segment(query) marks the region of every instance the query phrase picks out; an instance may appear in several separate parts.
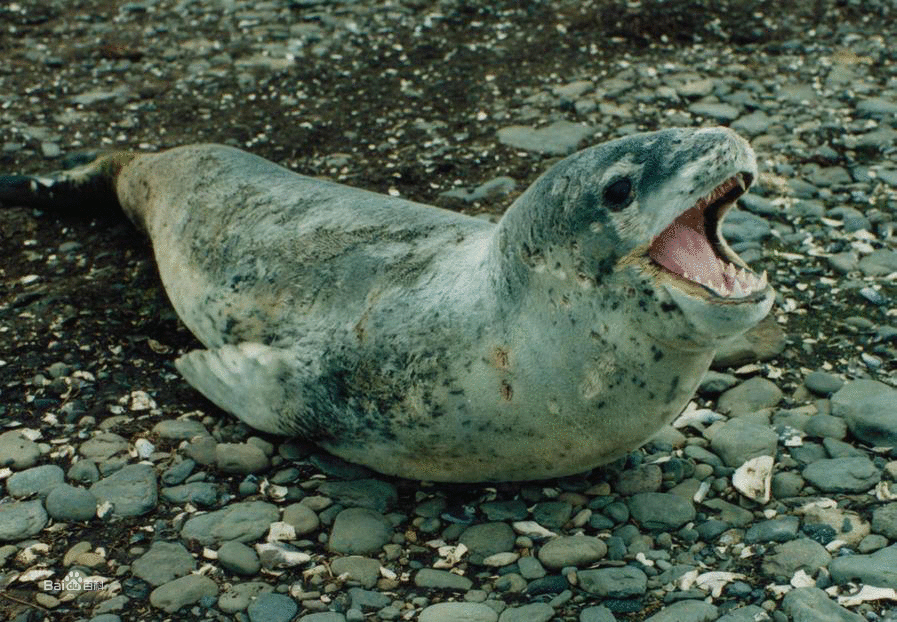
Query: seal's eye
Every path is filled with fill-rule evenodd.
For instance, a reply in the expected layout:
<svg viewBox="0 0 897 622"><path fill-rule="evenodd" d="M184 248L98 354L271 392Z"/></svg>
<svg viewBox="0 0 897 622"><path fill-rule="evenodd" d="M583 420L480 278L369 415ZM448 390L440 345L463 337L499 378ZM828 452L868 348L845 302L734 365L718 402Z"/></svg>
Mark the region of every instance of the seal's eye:
<svg viewBox="0 0 897 622"><path fill-rule="evenodd" d="M623 207L630 201L632 185L629 178L624 177L613 182L605 188L603 196L605 201L609 206L617 208Z"/></svg>

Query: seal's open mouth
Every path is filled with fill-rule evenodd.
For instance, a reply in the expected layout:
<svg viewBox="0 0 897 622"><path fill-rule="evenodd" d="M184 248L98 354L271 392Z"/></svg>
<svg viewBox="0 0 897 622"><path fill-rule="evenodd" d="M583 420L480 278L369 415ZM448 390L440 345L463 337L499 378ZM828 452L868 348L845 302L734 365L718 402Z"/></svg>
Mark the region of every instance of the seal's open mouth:
<svg viewBox="0 0 897 622"><path fill-rule="evenodd" d="M753 294L764 291L768 285L766 272L759 276L752 272L731 248L726 243L721 234L721 223L725 214L753 181L750 173L738 173L718 186L708 195L680 215L665 229L657 235L649 246L648 255L654 262L679 279L699 285L717 297L732 299L749 297Z"/></svg>

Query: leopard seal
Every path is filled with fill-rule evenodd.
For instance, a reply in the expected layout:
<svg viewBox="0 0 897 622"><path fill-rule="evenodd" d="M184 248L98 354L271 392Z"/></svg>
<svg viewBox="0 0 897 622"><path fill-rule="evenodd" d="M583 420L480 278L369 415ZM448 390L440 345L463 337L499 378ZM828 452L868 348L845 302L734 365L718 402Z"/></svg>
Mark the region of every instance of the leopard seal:
<svg viewBox="0 0 897 622"><path fill-rule="evenodd" d="M337 456L387 474L422 480L465 482L531 480L575 474L610 461L643 444L686 406L720 345L751 328L769 312L775 295L765 275L754 274L724 241L720 225L724 214L757 176L756 158L747 142L727 128L675 129L633 135L587 148L555 164L514 201L497 224L449 211L297 174L254 155L221 145L189 145L154 154L115 153L65 173L0 178L0 199L7 205L67 206L78 210L95 203L116 203L149 236L164 287L179 317L205 347L179 356L175 365L188 382L215 404L260 431L309 438Z"/></svg>

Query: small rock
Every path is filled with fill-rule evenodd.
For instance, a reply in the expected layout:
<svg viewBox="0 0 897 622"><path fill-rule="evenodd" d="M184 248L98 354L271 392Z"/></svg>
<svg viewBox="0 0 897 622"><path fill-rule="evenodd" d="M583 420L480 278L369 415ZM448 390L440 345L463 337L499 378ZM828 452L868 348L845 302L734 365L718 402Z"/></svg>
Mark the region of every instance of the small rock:
<svg viewBox="0 0 897 622"><path fill-rule="evenodd" d="M768 316L745 334L724 344L717 350L712 364L715 369L725 369L729 367L737 367L749 363L768 360L776 357L783 352L787 344L787 336L772 316Z"/></svg>
<svg viewBox="0 0 897 622"><path fill-rule="evenodd" d="M878 507L873 510L871 526L872 531L893 540L897 540L897 502L893 502Z"/></svg>
<svg viewBox="0 0 897 622"><path fill-rule="evenodd" d="M273 591L274 587L266 583L257 581L233 585L228 590L219 597L218 606L221 611L228 614L233 614L239 611L245 610L249 605L259 594Z"/></svg>
<svg viewBox="0 0 897 622"><path fill-rule="evenodd" d="M503 128L498 131L498 138L501 143L518 149L552 155L567 155L575 151L581 142L594 134L594 128L562 120L540 129L524 126L512 126Z"/></svg>
<svg viewBox="0 0 897 622"><path fill-rule="evenodd" d="M443 570L424 568L417 572L414 581L416 586L429 589L438 589L458 591L466 591L472 588L473 582L468 578Z"/></svg>
<svg viewBox="0 0 897 622"><path fill-rule="evenodd" d="M624 599L643 595L646 591L647 585L647 577L644 572L632 566L626 566L615 568L603 568L579 571L578 576L582 589L601 598L617 598Z"/></svg>
<svg viewBox="0 0 897 622"><path fill-rule="evenodd" d="M841 389L844 384L844 380L837 376L823 371L813 371L805 377L804 382L808 389L817 394L825 396L829 396Z"/></svg>
<svg viewBox="0 0 897 622"><path fill-rule="evenodd" d="M40 500L31 501L22 501L0 504L0 542L14 542L35 536L47 524L48 516Z"/></svg>
<svg viewBox="0 0 897 622"><path fill-rule="evenodd" d="M799 570L803 570L813 577L820 568L829 564L831 557L825 547L815 541L808 538L798 538L775 546L772 553L765 556L762 563L762 570L764 574L774 579L789 580Z"/></svg>
<svg viewBox="0 0 897 622"><path fill-rule="evenodd" d="M71 486L67 484L62 484L53 488L47 496L45 502L46 512L56 521L88 521L96 516L97 506L97 499L91 492L83 488Z"/></svg>
<svg viewBox="0 0 897 622"><path fill-rule="evenodd" d="M546 603L532 603L521 606L515 607L510 607L502 612L499 618L499 622L549 622L554 616L554 609Z"/></svg>
<svg viewBox="0 0 897 622"><path fill-rule="evenodd" d="M376 479L360 479L355 481L337 482L327 482L318 487L318 494L329 497L337 503L346 507L362 507L371 509L384 514L395 505L398 497L396 488L393 484Z"/></svg>
<svg viewBox="0 0 897 622"><path fill-rule="evenodd" d="M835 602L821 589L814 587L796 588L786 594L782 602L782 610L789 615L794 622L866 622L863 617L849 611Z"/></svg>
<svg viewBox="0 0 897 622"><path fill-rule="evenodd" d="M204 425L198 421L186 419L162 420L153 427L153 433L158 435L161 438L172 440L189 440L197 436L210 436L208 431Z"/></svg>
<svg viewBox="0 0 897 622"><path fill-rule="evenodd" d="M752 413L759 410L776 406L782 398L782 392L773 382L761 377L754 377L730 389L721 395L717 404L719 411L737 417Z"/></svg>
<svg viewBox="0 0 897 622"><path fill-rule="evenodd" d="M283 522L290 524L294 529L297 536L305 535L315 531L320 527L320 520L317 514L305 504L297 503L285 507L283 513Z"/></svg>
<svg viewBox="0 0 897 622"><path fill-rule="evenodd" d="M217 468L224 473L239 474L246 474L259 473L268 469L269 465L268 457L261 448L253 444L247 443L236 444L226 443L218 443L215 448L215 460Z"/></svg>
<svg viewBox="0 0 897 622"><path fill-rule="evenodd" d="M187 575L195 569L196 563L189 551L179 543L173 542L157 541L152 544L151 549L134 561L132 565L133 574L154 586L159 586L169 582L179 577Z"/></svg>
<svg viewBox="0 0 897 622"><path fill-rule="evenodd" d="M852 582L880 587L897 589L897 545L893 545L868 555L847 555L836 557L829 565L829 571L833 580L838 584Z"/></svg>
<svg viewBox="0 0 897 622"><path fill-rule="evenodd" d="M147 464L131 464L100 480L91 486L90 491L96 498L99 504L107 502L113 505L113 513L117 516L125 517L142 515L155 508L158 500L158 493L155 472L152 466Z"/></svg>
<svg viewBox="0 0 897 622"><path fill-rule="evenodd" d="M361 556L350 556L335 558L331 563L331 569L334 574L338 576L347 575L348 579L357 583L366 588L371 588L375 586L380 575L380 570L381 566L379 560Z"/></svg>
<svg viewBox="0 0 897 622"><path fill-rule="evenodd" d="M11 430L0 435L0 466L6 466L10 467L14 470L20 470L32 467L40 457L41 453L38 444L30 440L19 430Z"/></svg>
<svg viewBox="0 0 897 622"><path fill-rule="evenodd" d="M750 459L762 456L775 456L778 440L777 434L769 427L737 418L733 418L723 424L713 432L711 440L711 448L722 460L725 465L732 467L738 467Z"/></svg>
<svg viewBox="0 0 897 622"><path fill-rule="evenodd" d="M330 550L337 553L362 555L379 552L383 545L391 540L393 533L392 526L386 518L378 512L365 508L348 508L340 512L334 521L328 545Z"/></svg>
<svg viewBox="0 0 897 622"><path fill-rule="evenodd" d="M149 597L150 603L155 607L162 609L168 613L174 613L183 607L197 602L206 596L215 597L218 593L218 588L214 581L202 575L190 574L161 585L152 591Z"/></svg>
<svg viewBox="0 0 897 622"><path fill-rule="evenodd" d="M832 414L844 418L850 430L857 438L874 446L897 446L897 410L893 406L897 401L897 390L883 383L872 380L856 380L847 383L831 398Z"/></svg>
<svg viewBox="0 0 897 622"><path fill-rule="evenodd" d="M264 593L259 595L255 601L247 607L247 612L251 622L288 622L293 619L298 610L298 605L292 598L284 594L274 593Z"/></svg>
<svg viewBox="0 0 897 622"><path fill-rule="evenodd" d="M683 600L667 606L657 613L646 619L644 622L715 622L719 616L717 607L708 603L698 600Z"/></svg>
<svg viewBox="0 0 897 622"><path fill-rule="evenodd" d="M227 541L218 550L218 561L225 569L240 575L248 576L252 576L258 573L261 569L261 563L255 550L239 541Z"/></svg>
<svg viewBox="0 0 897 622"><path fill-rule="evenodd" d="M668 493L639 493L627 500L633 518L644 527L653 531L674 531L695 518L695 509L693 504L688 500L676 495Z"/></svg>
<svg viewBox="0 0 897 622"><path fill-rule="evenodd" d="M552 569L558 569L570 566L586 566L601 559L607 554L607 546L603 541L596 537L580 535L562 536L549 541L542 545L538 553L538 559L546 567Z"/></svg>
<svg viewBox="0 0 897 622"><path fill-rule="evenodd" d="M579 622L616 622L616 619L608 608L604 606L592 606L584 609L580 612Z"/></svg>
<svg viewBox="0 0 897 622"><path fill-rule="evenodd" d="M181 530L181 537L188 541L194 541L205 546L217 546L226 541L235 540L242 542L249 542L259 539L268 531L270 524L278 520L279 512L276 506L262 501L231 503L226 507L213 512L197 515L187 520Z"/></svg>
<svg viewBox="0 0 897 622"><path fill-rule="evenodd" d="M813 462L804 469L802 474L805 479L818 489L824 492L865 492L874 486L880 481L881 475L879 471L869 459L864 457L847 457L845 458L824 459Z"/></svg>
<svg viewBox="0 0 897 622"><path fill-rule="evenodd" d="M23 470L12 474L6 481L7 492L11 497L20 498L36 495L41 498L45 498L53 488L63 483L65 475L62 469L56 465L42 465Z"/></svg>
<svg viewBox="0 0 897 622"><path fill-rule="evenodd" d="M751 526L746 532L744 536L744 541L748 544L774 542L784 542L796 538L800 521L796 516L784 516L776 518L758 522Z"/></svg>
<svg viewBox="0 0 897 622"><path fill-rule="evenodd" d="M418 619L419 622L497 622L499 617L495 610L485 604L477 603L445 602L428 606L421 613Z"/></svg>
<svg viewBox="0 0 897 622"><path fill-rule="evenodd" d="M492 522L472 525L464 530L459 537L459 542L467 546L469 553L469 559L475 563L481 563L482 559L494 554L513 550L516 537L510 526L503 522Z"/></svg>

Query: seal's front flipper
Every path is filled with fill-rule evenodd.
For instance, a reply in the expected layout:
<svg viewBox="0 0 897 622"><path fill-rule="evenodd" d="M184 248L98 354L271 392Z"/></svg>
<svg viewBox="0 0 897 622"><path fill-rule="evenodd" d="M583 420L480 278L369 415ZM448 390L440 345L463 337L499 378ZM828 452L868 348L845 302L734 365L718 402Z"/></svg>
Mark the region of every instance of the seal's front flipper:
<svg viewBox="0 0 897 622"><path fill-rule="evenodd" d="M219 407L233 414L252 427L267 432L279 434L297 433L297 427L285 411L297 412L303 405L293 403L297 398L290 390L291 400L287 400L288 384L296 378L296 357L291 352L257 343L246 342L235 345L226 345L213 350L194 350L175 360L176 367L189 383Z"/></svg>
<svg viewBox="0 0 897 622"><path fill-rule="evenodd" d="M119 204L115 189L114 180L123 167L138 154L126 152L118 152L104 155L73 169L42 175L0 175L0 204L7 207L20 206L35 207L43 209L60 209L77 208L89 212L101 212L117 208Z"/></svg>

